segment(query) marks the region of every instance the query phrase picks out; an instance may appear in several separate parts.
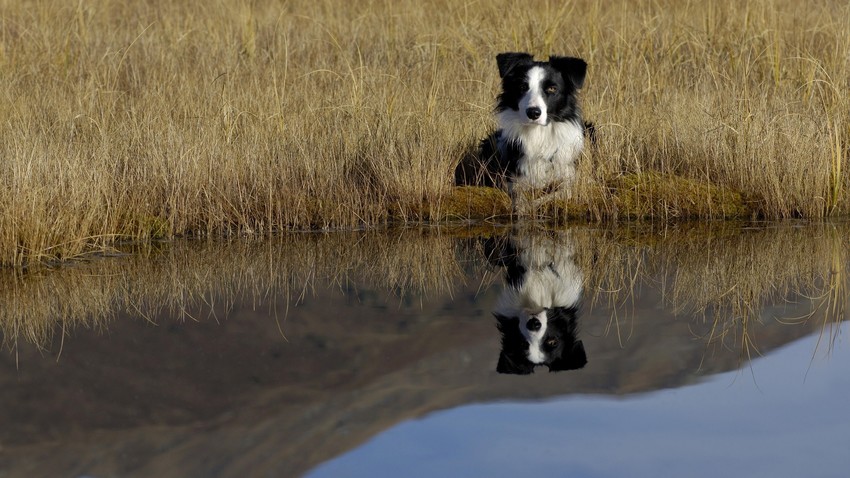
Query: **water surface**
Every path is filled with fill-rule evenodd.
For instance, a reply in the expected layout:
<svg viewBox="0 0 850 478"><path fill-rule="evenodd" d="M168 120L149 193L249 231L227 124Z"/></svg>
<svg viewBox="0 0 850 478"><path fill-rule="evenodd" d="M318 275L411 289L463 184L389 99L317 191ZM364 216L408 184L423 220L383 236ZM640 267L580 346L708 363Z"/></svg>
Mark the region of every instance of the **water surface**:
<svg viewBox="0 0 850 478"><path fill-rule="evenodd" d="M722 225L711 226L540 229L438 228L358 233L288 235L273 239L206 242L177 241L115 257L3 276L0 280L0 320L5 348L0 356L0 414L0 476L364 476L507 476L530 473L560 476L718 476L843 476L850 463L845 447L850 435L850 414L842 401L848 391L846 328L848 227L842 224ZM561 360L527 365L507 346L493 314L520 300L517 310L538 310L541 299L514 294L519 278L547 285L548 310L559 309L572 325L558 343L571 345Z"/></svg>

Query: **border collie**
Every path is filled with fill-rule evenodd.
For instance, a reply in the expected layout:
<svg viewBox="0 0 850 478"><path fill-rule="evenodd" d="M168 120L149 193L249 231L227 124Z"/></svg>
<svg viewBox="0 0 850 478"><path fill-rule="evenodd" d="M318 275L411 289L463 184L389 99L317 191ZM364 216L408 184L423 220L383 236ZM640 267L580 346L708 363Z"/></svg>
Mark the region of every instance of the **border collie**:
<svg viewBox="0 0 850 478"><path fill-rule="evenodd" d="M502 178L507 179L509 191L514 198L519 191L542 190L550 192L569 188L576 174L575 164L583 149L585 132L593 133L592 125L583 123L577 95L584 82L587 66L583 59L571 57L551 56L547 62L534 61L531 54L510 52L498 54L496 59L503 86L494 112L500 128L481 143L478 161L483 164L487 177L464 170L456 173L459 183L467 182L461 176L478 176L477 184L496 185Z"/></svg>
<svg viewBox="0 0 850 478"><path fill-rule="evenodd" d="M583 288L583 275L574 260L574 248L568 237L555 238L539 236L531 236L523 238L512 238L490 239L485 245L485 250L491 263L505 267L505 288L498 301L493 314L502 337L502 346L496 372L512 374L532 374L536 365L546 365L550 372L579 369L588 362L582 341L577 338L578 319L577 315Z"/></svg>

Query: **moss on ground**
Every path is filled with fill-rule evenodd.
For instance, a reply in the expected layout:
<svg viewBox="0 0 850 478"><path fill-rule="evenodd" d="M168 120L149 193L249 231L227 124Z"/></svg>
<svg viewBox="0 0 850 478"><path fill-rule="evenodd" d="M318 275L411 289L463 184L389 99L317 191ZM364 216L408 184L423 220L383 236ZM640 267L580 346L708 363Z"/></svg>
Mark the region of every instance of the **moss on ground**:
<svg viewBox="0 0 850 478"><path fill-rule="evenodd" d="M586 189L577 199L553 201L540 207L536 213L539 217L565 221L595 219L659 219L663 220L686 219L733 219L750 217L759 212L751 207L754 202L748 200L739 192L731 189L684 177L651 172L639 174L628 174L612 178L602 186ZM479 219L511 215L511 202L507 194L502 190L486 187L463 186L452 189L440 204L440 218L448 220L455 219Z"/></svg>
<svg viewBox="0 0 850 478"><path fill-rule="evenodd" d="M461 186L452 189L449 194L442 198L439 208L439 216L444 220L461 219L483 219L511 215L511 201L508 195L501 189L489 187Z"/></svg>
<svg viewBox="0 0 850 478"><path fill-rule="evenodd" d="M650 172L651 173L625 175L613 179L609 185L619 216L635 219L644 218L668 219L672 218L695 219L723 219L744 217L750 214L743 197L741 193L730 189L683 177Z"/></svg>

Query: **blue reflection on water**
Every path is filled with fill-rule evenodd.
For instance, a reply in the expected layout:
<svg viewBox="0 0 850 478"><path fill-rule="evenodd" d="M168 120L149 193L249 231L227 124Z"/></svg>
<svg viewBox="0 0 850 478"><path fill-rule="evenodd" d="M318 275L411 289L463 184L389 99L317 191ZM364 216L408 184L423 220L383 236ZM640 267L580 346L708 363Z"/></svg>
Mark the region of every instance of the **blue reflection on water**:
<svg viewBox="0 0 850 478"><path fill-rule="evenodd" d="M655 477L659 476L850 477L850 344L845 343L850 324L842 324L837 341L830 347L827 339L810 336L761 358L739 371L721 374L693 386L619 398L604 396L572 396L544 402L512 402L464 406L398 425L354 450L313 470L309 476L322 477L398 476L415 477L448 476L496 476Z"/></svg>

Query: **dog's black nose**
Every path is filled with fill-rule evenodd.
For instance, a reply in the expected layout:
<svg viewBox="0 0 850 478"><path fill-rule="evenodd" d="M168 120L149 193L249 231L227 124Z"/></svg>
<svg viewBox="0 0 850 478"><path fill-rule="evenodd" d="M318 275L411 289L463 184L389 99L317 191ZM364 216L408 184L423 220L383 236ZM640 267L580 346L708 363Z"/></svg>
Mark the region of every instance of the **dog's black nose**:
<svg viewBox="0 0 850 478"><path fill-rule="evenodd" d="M542 113L540 108L538 107L530 107L526 109L526 114L529 119L534 120L538 119L541 115Z"/></svg>
<svg viewBox="0 0 850 478"><path fill-rule="evenodd" d="M542 325L539 319L535 318L532 318L528 321L526 326L528 330L533 331L541 330L540 329Z"/></svg>

